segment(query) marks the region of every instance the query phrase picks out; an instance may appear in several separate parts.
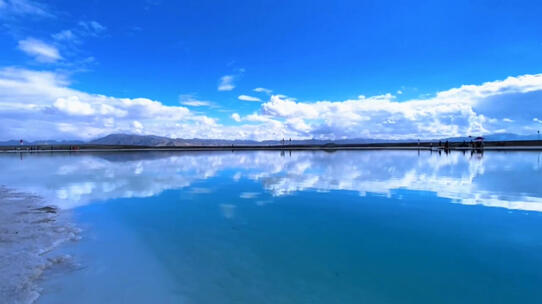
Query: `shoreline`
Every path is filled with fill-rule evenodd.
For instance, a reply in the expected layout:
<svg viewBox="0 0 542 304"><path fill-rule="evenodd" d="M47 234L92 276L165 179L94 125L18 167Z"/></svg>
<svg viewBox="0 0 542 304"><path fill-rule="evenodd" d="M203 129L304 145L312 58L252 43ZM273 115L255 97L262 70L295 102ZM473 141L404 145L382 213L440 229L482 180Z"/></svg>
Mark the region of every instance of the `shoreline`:
<svg viewBox="0 0 542 304"><path fill-rule="evenodd" d="M59 264L71 262L71 256L54 255L54 250L60 245L65 242L78 239L79 230L63 217L66 214L56 207L46 202L40 197L33 194L19 192L4 186L0 185L0 298L7 303L35 303L40 296L42 290L38 284L45 271Z"/></svg>
<svg viewBox="0 0 542 304"><path fill-rule="evenodd" d="M267 150L272 151L313 151L318 150L327 151L350 150L414 150L447 151L473 151L477 152L489 150L494 151L502 150L505 151L515 150L542 151L542 140L520 140L516 141L488 141L484 142L482 147L471 147L467 142L449 142L447 148L444 148L444 141L439 147L438 142L431 141L417 142L383 143L337 144L332 142L325 144L293 144L271 145L201 145L179 146L154 146L114 144L110 145L94 144L66 145L62 144L52 145L32 145L10 146L0 146L0 152L8 152L6 153L21 152L101 152L158 151L249 151Z"/></svg>
<svg viewBox="0 0 542 304"><path fill-rule="evenodd" d="M542 146L488 146L481 148L456 147L447 149L442 148L420 147L400 147L392 146L370 147L350 147L346 146L326 147L317 146L295 147L288 146L282 147L265 147L260 147L147 147L113 148L93 148L73 150L67 149L41 149L37 150L21 149L0 149L0 153L46 153L59 152L63 153L94 152L143 152L147 151L152 152L162 151L167 152L182 152L215 151L306 151L349 151L392 150L431 151L437 152L462 151L466 152L499 151L542 151Z"/></svg>

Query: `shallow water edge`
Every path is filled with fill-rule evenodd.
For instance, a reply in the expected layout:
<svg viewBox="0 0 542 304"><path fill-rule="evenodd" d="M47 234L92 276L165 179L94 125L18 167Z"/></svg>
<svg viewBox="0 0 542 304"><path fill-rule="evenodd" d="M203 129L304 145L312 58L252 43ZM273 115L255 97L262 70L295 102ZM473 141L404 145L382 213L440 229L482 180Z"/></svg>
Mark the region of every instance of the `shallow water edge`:
<svg viewBox="0 0 542 304"><path fill-rule="evenodd" d="M69 211L62 211L56 207L48 204L40 197L29 193L17 192L0 185L0 298L2 303L33 303L39 298L41 290L39 286L39 281L45 271L58 265L72 262L70 256L55 255L55 248L67 241L79 239L79 230L69 221Z"/></svg>

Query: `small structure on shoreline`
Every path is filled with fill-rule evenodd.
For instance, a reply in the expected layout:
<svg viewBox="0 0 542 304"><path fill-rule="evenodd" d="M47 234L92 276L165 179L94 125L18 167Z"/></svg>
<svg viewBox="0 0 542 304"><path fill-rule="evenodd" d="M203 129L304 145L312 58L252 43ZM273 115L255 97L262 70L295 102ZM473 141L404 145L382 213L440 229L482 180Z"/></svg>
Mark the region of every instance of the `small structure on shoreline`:
<svg viewBox="0 0 542 304"><path fill-rule="evenodd" d="M484 145L484 138L480 136L478 137L476 137L473 142L473 147L471 148L478 149L483 149Z"/></svg>

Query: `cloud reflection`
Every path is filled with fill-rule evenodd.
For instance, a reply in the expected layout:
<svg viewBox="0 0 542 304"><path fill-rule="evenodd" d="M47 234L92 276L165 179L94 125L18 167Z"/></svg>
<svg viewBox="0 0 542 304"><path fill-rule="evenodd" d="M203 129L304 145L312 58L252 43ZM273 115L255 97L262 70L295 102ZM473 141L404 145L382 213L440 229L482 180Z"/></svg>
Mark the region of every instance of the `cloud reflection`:
<svg viewBox="0 0 542 304"><path fill-rule="evenodd" d="M249 179L260 183L266 191L275 196L284 196L300 191L331 191L336 190L355 191L362 195L370 193L392 196L395 189L435 192L440 197L448 198L457 203L534 211L542 211L542 170L540 164L540 152L490 152L481 157L473 157L469 154L455 153L440 155L436 153L405 151L341 151L333 153L319 152L297 152L289 154L259 151L260 152L154 153L115 153L70 155L66 154L44 155L39 154L23 155L22 162L18 155L6 154L0 156L0 165L5 173L0 176L0 184L22 191L33 192L53 201L62 208L72 208L93 202L121 198L154 196L165 190L189 187L195 182L218 176L227 169L236 172L234 180ZM243 192L239 196L250 200L256 196L251 192ZM203 193L201 186L193 189L193 193Z"/></svg>

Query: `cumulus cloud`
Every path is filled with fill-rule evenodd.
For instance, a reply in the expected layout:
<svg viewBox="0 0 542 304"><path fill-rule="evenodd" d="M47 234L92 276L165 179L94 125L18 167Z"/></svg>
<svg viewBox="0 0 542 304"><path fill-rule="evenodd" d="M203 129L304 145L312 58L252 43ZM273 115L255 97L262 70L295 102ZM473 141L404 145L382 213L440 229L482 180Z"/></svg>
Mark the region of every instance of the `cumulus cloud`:
<svg viewBox="0 0 542 304"><path fill-rule="evenodd" d="M77 96L72 96L67 98L59 98L54 102L53 106L57 109L61 111L71 115L82 116L87 116L95 113L94 107L93 109L89 103L81 102ZM102 105L102 108L106 109L109 108L113 109L113 107L106 105Z"/></svg>
<svg viewBox="0 0 542 304"><path fill-rule="evenodd" d="M210 138L263 140L289 138L341 139L345 138L422 139L506 132L522 134L533 134L541 127L542 109L537 103L542 99L542 74L518 76L477 85L468 85L440 92L430 98L399 101L393 95L389 94L338 101L301 102L285 96L273 95L253 113L244 116L234 113L230 117L237 125L222 125L218 119L194 112L184 106L167 106L158 101L145 98L124 98L94 94L71 89L68 79L57 73L13 68L3 68L0 72L0 140L23 138L30 140L75 138L88 139L113 133L129 133L150 134L180 138ZM193 106L205 105L195 99L186 98L179 100Z"/></svg>
<svg viewBox="0 0 542 304"><path fill-rule="evenodd" d="M68 79L62 75L52 72L37 71L15 68L2 68L0 72L0 131L0 140L23 138L30 140L72 138L89 139L113 133L128 133L151 134L180 138L223 138L228 139L243 138L260 140L271 138L290 132L279 124L270 125L264 124L237 126L226 126L219 124L215 118L197 114L182 106L167 106L158 101L145 98L122 98L88 93L70 88Z"/></svg>
<svg viewBox="0 0 542 304"><path fill-rule="evenodd" d="M141 122L137 121L132 121L132 126L137 133L141 132L141 131L143 128L143 124Z"/></svg>
<svg viewBox="0 0 542 304"><path fill-rule="evenodd" d="M4 137L16 138L33 136L37 138L60 138L64 137L79 138L90 138L116 131L123 132L130 132L139 129L151 133L167 134L166 129L174 129L176 124L184 119L202 121L197 115L192 115L188 109L183 107L167 107L159 102L144 98L118 98L94 94L90 94L68 88L68 81L59 75L49 72L40 72L10 68L0 70L0 126L2 130L6 130Z"/></svg>
<svg viewBox="0 0 542 304"><path fill-rule="evenodd" d="M244 101L256 102L260 102L261 100L260 98L246 95L241 95L237 97L239 98L237 99Z"/></svg>
<svg viewBox="0 0 542 304"><path fill-rule="evenodd" d="M356 99L341 101L321 101L313 103L297 102L286 97L275 95L262 105L257 120L271 119L287 125L289 129L305 136L319 138L375 138L398 139L428 138L485 134L504 129L518 134L532 133L534 129L532 119L542 115L542 107L538 107L536 103L542 99L542 74L513 77L500 81L487 82L481 85L467 85L437 93L435 97L424 99L416 99L400 102L391 94L370 97L360 96ZM506 121L500 120L506 116ZM256 119L253 115L250 119Z"/></svg>
<svg viewBox="0 0 542 304"><path fill-rule="evenodd" d="M18 41L18 48L24 52L28 55L33 57L40 62L44 62L48 63L58 61L62 58L58 50L55 46L48 44L40 40L32 38L26 38L28 39Z"/></svg>
<svg viewBox="0 0 542 304"><path fill-rule="evenodd" d="M233 113L231 116L231 117L234 121L239 122L241 121L240 115L237 113Z"/></svg>
<svg viewBox="0 0 542 304"><path fill-rule="evenodd" d="M226 75L221 77L220 82L217 89L219 90L217 91L230 91L234 89L235 87L234 82L233 84L234 78L234 76L232 75Z"/></svg>

